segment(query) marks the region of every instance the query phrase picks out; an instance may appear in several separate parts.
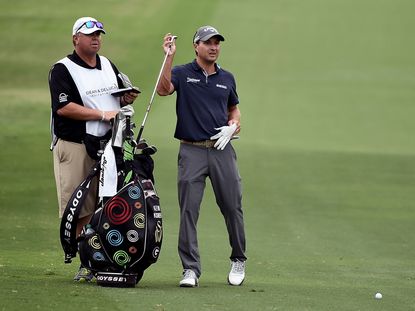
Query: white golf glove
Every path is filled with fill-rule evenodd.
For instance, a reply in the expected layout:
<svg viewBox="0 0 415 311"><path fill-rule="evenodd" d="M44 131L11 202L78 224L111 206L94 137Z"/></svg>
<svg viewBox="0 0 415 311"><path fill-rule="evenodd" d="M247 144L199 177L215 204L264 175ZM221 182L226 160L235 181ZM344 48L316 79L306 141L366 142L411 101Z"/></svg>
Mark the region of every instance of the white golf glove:
<svg viewBox="0 0 415 311"><path fill-rule="evenodd" d="M237 126L235 123L229 126L224 126L217 128L214 129L221 131L209 139L213 140L217 139L217 141L214 145L215 148L219 150L224 150L225 147L231 139L237 128Z"/></svg>

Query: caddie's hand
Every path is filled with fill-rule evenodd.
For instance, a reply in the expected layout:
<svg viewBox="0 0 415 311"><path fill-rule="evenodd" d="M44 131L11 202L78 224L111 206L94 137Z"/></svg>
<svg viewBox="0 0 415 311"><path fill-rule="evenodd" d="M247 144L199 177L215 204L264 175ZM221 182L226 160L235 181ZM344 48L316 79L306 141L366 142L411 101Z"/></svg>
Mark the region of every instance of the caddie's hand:
<svg viewBox="0 0 415 311"><path fill-rule="evenodd" d="M123 100L124 104L129 105L133 103L138 96L138 93L132 92L128 92L123 95Z"/></svg>
<svg viewBox="0 0 415 311"><path fill-rule="evenodd" d="M101 111L101 121L104 122L108 122L112 119L117 115L118 111Z"/></svg>
<svg viewBox="0 0 415 311"><path fill-rule="evenodd" d="M219 150L224 150L224 149L231 139L237 128L237 125L238 124L234 123L228 126L223 126L219 128L215 128L215 130L219 130L220 132L210 138L212 140L218 139L217 140L217 141L214 145L215 148Z"/></svg>
<svg viewBox="0 0 415 311"><path fill-rule="evenodd" d="M169 53L169 55L174 55L176 51L175 40L173 40L173 35L170 33L168 33L164 36L163 47L165 55L168 51ZM170 51L169 49L170 47Z"/></svg>

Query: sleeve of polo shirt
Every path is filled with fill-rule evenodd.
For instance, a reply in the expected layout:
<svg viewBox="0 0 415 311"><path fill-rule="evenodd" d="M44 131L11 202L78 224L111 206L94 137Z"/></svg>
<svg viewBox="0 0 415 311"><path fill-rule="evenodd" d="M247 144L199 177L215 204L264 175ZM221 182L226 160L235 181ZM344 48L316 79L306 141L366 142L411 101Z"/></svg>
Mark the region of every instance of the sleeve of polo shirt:
<svg viewBox="0 0 415 311"><path fill-rule="evenodd" d="M51 95L52 109L54 113L58 110L66 105L71 102L75 102L75 92L78 92L75 83L72 78L67 68L62 64L57 63L53 66L50 71L49 76L49 86Z"/></svg>
<svg viewBox="0 0 415 311"><path fill-rule="evenodd" d="M171 83L173 84L174 88L174 89L176 92L179 88L179 67L177 66L173 68L171 74Z"/></svg>
<svg viewBox="0 0 415 311"><path fill-rule="evenodd" d="M231 88L228 100L228 107L233 106L239 104L239 100L238 95L236 89L236 82L233 75L231 74L232 85Z"/></svg>

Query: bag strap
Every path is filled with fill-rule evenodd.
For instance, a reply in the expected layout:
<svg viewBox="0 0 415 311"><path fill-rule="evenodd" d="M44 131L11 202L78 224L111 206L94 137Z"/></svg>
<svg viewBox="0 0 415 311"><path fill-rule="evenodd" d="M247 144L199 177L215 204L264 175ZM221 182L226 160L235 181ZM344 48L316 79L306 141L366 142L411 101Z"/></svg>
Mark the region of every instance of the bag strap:
<svg viewBox="0 0 415 311"><path fill-rule="evenodd" d="M61 244L65 254L64 263L71 263L74 256L75 258L78 249L77 244L77 240L76 231L79 215L85 202L87 196L89 192L92 179L97 176L99 171L100 165L100 161L97 161L91 169L90 173L82 183L76 188L71 197L66 207L61 220L60 232L60 236Z"/></svg>

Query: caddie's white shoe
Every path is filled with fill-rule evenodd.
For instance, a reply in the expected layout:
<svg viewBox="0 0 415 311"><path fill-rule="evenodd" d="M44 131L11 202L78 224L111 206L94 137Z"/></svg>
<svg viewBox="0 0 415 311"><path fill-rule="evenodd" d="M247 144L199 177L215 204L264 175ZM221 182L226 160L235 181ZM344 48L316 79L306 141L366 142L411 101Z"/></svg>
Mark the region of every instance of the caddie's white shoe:
<svg viewBox="0 0 415 311"><path fill-rule="evenodd" d="M236 260L237 261L231 261L231 268L230 272L228 276L228 283L231 285L238 286L242 284L244 280L245 276L245 262Z"/></svg>
<svg viewBox="0 0 415 311"><path fill-rule="evenodd" d="M183 277L179 284L181 288L182 287L196 287L199 285L197 276L196 276L195 272L190 269L185 269L183 272Z"/></svg>

